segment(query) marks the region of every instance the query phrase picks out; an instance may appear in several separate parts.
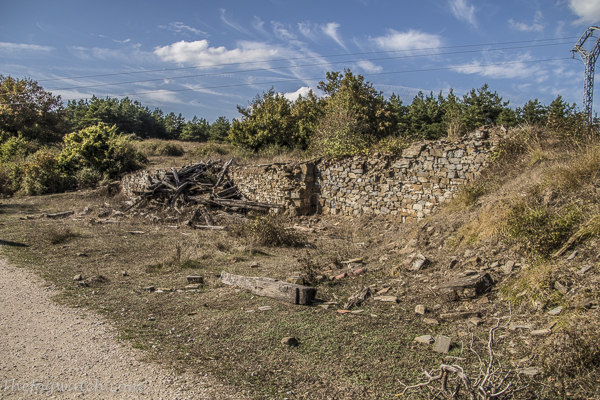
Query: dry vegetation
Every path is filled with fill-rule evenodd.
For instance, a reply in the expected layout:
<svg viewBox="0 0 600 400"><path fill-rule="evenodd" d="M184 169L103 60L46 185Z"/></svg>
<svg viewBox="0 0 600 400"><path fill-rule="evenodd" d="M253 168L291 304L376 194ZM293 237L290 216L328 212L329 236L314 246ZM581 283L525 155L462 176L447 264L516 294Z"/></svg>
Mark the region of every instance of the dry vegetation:
<svg viewBox="0 0 600 400"><path fill-rule="evenodd" d="M489 331L512 310L511 324L531 327L498 330L493 342L494 368L503 367L521 387L514 399L600 398L600 371L598 290L600 285L600 211L597 200L600 187L600 148L597 142L558 136L539 128L524 127L509 137L496 155L496 162L480 180L462 190L451 203L434 215L414 225L367 217L353 219L329 216L314 216L289 219L212 211L215 224L227 226L227 231L195 231L182 224L194 210L182 210L182 214L148 209L118 213L126 208L124 199L105 188L56 195L4 199L0 204L0 231L2 255L15 264L30 267L62 289L56 300L105 315L119 329L123 343L144 350L147 358L176 368L211 374L245 390L250 397L259 399L392 398L407 386L422 383L422 371L434 371L441 365L458 365L467 377L477 377L489 356ZM284 279L300 273L318 287L317 298L338 304L305 307L288 304L220 284L219 272ZM489 273L496 282L491 291L473 299L447 302L436 288L440 283L470 274L469 270ZM204 151L198 144L172 143L183 148L183 155L162 154L161 144L139 143L154 149L150 168L180 166L202 158L228 158L219 150ZM362 313L338 313L350 296L366 285L372 293L398 296L398 304L369 299L353 309ZM431 346L412 342L416 335L449 335L453 342L448 354L433 353ZM342 261L362 257L366 273L335 280L321 279L350 270ZM443 398L436 382L405 393L404 397L419 399ZM465 320L443 321L442 314L460 311L478 313L482 321L477 325ZM184 291L187 275L204 275L206 284L198 291ZM420 252L432 262L420 271L410 271L411 256ZM41 215L74 209L78 214L53 221ZM279 340L290 335L299 339L298 347L283 346ZM417 303L427 306L425 317L414 313ZM520 373L527 366L538 371L533 378ZM149 286L168 289L160 293L142 290ZM560 305L564 310L556 317L547 313ZM534 336L531 330L551 329L546 335ZM440 325L429 325L422 317L439 319ZM510 261L516 264L507 274L501 267ZM72 280L76 274L83 274L84 285ZM287 228L302 225L302 232ZM272 310L260 311L260 306L271 306Z"/></svg>

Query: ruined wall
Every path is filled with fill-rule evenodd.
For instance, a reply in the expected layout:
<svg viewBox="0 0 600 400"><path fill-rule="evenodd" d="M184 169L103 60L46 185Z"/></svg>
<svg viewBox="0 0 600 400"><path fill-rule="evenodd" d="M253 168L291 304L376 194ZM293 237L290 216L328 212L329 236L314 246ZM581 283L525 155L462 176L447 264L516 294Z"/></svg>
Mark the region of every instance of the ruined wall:
<svg viewBox="0 0 600 400"><path fill-rule="evenodd" d="M340 160L323 159L314 161L283 163L254 166L232 166L229 171L230 176L240 192L249 200L280 205L290 215L317 213L354 216L364 214L385 215L403 222L421 218L433 212L439 204L452 198L460 187L476 178L486 166L490 155L498 141L498 137L486 139L487 131L478 131L472 136L456 142L445 140L416 143L403 151L401 155L383 155L363 156ZM130 197L135 197L135 191L141 191L151 183L150 177L162 178L167 171L144 171L123 178L123 192Z"/></svg>
<svg viewBox="0 0 600 400"><path fill-rule="evenodd" d="M418 143L406 149L398 156L383 155L370 157L357 157L339 162L326 160L317 165L320 212L328 214L357 215L365 213L382 214L396 217L403 222L429 215L437 205L452 198L458 188L478 176L487 163L488 157L494 145L494 141L480 140L467 140L456 143L441 140L436 142Z"/></svg>
<svg viewBox="0 0 600 400"><path fill-rule="evenodd" d="M444 140L417 143L404 150L401 155L380 155L356 157L339 161L324 159L315 162L280 164L258 167L235 168L233 174L233 180L245 196L251 200L282 204L290 215L314 213L345 215L378 214L388 215L404 222L430 214L439 204L452 198L460 186L476 178L487 164L490 153L497 143L497 138L490 140L484 138L487 133L479 131L474 136L455 142Z"/></svg>
<svg viewBox="0 0 600 400"><path fill-rule="evenodd" d="M299 163L273 164L264 166L242 167L235 167L231 169L230 174L239 191L248 199L254 201L280 204L289 214L294 215L311 213L316 209L318 196L315 192L318 189L315 184L315 162L301 162Z"/></svg>
<svg viewBox="0 0 600 400"><path fill-rule="evenodd" d="M167 170L143 170L124 176L121 181L121 190L123 194L130 198L134 198L139 194L135 192L142 192L153 183L151 179L162 180L167 172Z"/></svg>

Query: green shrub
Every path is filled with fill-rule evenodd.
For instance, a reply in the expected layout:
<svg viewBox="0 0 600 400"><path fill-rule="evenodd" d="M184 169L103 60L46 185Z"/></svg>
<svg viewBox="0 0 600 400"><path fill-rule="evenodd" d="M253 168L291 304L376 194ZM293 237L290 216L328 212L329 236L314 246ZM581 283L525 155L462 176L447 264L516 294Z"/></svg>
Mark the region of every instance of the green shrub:
<svg viewBox="0 0 600 400"><path fill-rule="evenodd" d="M403 150L407 148L409 144L406 139L398 136L389 136L391 137L386 137L380 140L373 145L371 149L372 153L380 152L388 154L401 154Z"/></svg>
<svg viewBox="0 0 600 400"><path fill-rule="evenodd" d="M223 144L212 142L206 142L208 143L203 143L199 145L193 151L193 155L197 157L203 157L216 156L230 154L234 149L232 145L227 144Z"/></svg>
<svg viewBox="0 0 600 400"><path fill-rule="evenodd" d="M70 185L71 181L67 175L62 172L58 165L58 160L55 154L46 149L42 149L33 154L30 160L26 161L18 172L21 177L19 186L27 195L36 195L57 192L67 189ZM19 177L13 176L13 184L19 181Z"/></svg>
<svg viewBox="0 0 600 400"><path fill-rule="evenodd" d="M147 155L152 156L172 156L176 157L184 155L185 152L183 148L180 144L157 140L149 140L141 143L139 146Z"/></svg>
<svg viewBox="0 0 600 400"><path fill-rule="evenodd" d="M326 156L337 158L349 156L353 156L368 153L370 143L369 138L366 133L366 126L355 116L349 111L335 105L333 108L328 110L326 114L321 120L317 128L311 144L316 153Z"/></svg>
<svg viewBox="0 0 600 400"><path fill-rule="evenodd" d="M73 177L77 184L77 188L93 188L97 186L100 181L104 180L102 174L98 171L87 167L85 167L75 172Z"/></svg>
<svg viewBox="0 0 600 400"><path fill-rule="evenodd" d="M100 122L98 125L86 128L79 131L66 135L64 140L65 146L58 160L60 166L63 170L73 173L84 168L90 168L111 179L117 178L119 174L139 169L147 160L143 154L135 149L131 139L127 136L118 134L116 126L109 126Z"/></svg>
<svg viewBox="0 0 600 400"><path fill-rule="evenodd" d="M20 136L11 136L13 137L8 137L4 140L0 140L0 161L6 163L11 161L18 157L25 157L29 151L30 147L28 143L25 139ZM3 134L0 139L4 139Z"/></svg>
<svg viewBox="0 0 600 400"><path fill-rule="evenodd" d="M508 215L507 222L508 232L509 236L527 247L530 251L543 257L549 256L551 252L562 246L569 237L573 234L575 229L583 219L583 213L576 205L570 204L563 208L556 211L541 205L532 205L525 202L521 202L511 208Z"/></svg>

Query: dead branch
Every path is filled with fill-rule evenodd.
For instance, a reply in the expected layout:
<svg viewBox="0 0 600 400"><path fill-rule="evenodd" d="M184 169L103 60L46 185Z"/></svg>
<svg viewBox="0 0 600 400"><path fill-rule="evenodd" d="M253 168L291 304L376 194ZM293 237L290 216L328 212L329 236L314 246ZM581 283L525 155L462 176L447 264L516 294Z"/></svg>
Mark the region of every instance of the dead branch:
<svg viewBox="0 0 600 400"><path fill-rule="evenodd" d="M473 348L474 336L471 338L470 351L476 354L479 361L479 374L473 383L461 367L457 365L442 365L431 372L423 371L427 381L416 385L406 386L400 395L404 395L407 391L419 389L425 387L432 389L432 384L439 381L441 388L438 393L447 399L457 399L462 389L467 397L472 400L482 400L500 398L510 398L518 391L525 389L528 385L517 386L521 379L519 368L505 370L501 362L496 358L493 350L495 334L497 330L506 329L512 318L512 310L509 303L509 316L497 318L496 324L490 328L487 341L488 359L486 364L479 354ZM451 377L455 380L454 390L449 389L448 382ZM501 324L502 320L506 320L505 324Z"/></svg>

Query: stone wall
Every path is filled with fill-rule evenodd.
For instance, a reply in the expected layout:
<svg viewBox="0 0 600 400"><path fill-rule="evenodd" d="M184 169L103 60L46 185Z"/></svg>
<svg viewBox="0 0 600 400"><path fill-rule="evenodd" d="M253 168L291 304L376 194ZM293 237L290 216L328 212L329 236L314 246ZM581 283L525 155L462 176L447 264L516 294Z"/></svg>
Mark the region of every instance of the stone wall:
<svg viewBox="0 0 600 400"><path fill-rule="evenodd" d="M121 181L121 190L124 195L131 199L137 197L136 192L143 192L149 186L153 184L152 180L162 180L167 172L167 170L144 170L124 176Z"/></svg>
<svg viewBox="0 0 600 400"><path fill-rule="evenodd" d="M308 161L295 163L276 164L248 167L235 167L231 169L230 174L239 191L248 199L254 201L280 204L285 211L293 215L313 213L316 209L318 197L318 189L315 183L315 162Z"/></svg>
<svg viewBox="0 0 600 400"><path fill-rule="evenodd" d="M467 140L460 142L441 141L417 143L406 149L398 156L385 155L369 157L355 157L349 160L339 161L324 160L317 165L317 184L319 188L319 212L327 214L358 215L365 213L388 215L405 222L416 218L420 219L429 214L441 203L451 199L459 187L477 177L486 165L495 142L486 140Z"/></svg>
<svg viewBox="0 0 600 400"><path fill-rule="evenodd" d="M497 143L497 137L491 140L482 138L486 132L478 132L478 134L457 142L443 140L417 143L404 150L401 155L384 155L378 154L368 157L364 156L341 160L323 159L303 162L280 163L255 166L231 166L229 174L241 193L249 200L277 204L290 215L317 213L355 216L363 214L384 215L403 222L422 218L432 213L439 204L451 199L460 187L476 178L486 166L490 155ZM132 198L135 190L140 191L150 183L150 177L164 176L165 171L143 172L124 177L122 186L125 194Z"/></svg>

